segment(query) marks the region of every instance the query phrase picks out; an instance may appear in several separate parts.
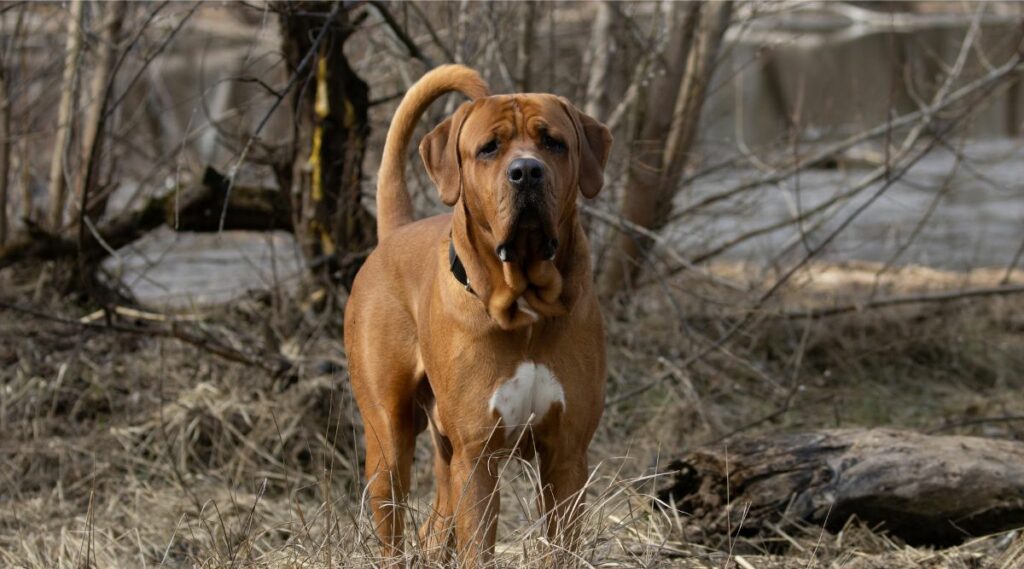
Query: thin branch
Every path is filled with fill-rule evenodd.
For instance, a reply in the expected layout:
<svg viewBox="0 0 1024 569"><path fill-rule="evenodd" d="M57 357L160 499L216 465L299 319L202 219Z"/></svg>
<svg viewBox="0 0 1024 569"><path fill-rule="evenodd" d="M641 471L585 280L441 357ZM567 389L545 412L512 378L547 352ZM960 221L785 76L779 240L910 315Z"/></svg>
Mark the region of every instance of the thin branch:
<svg viewBox="0 0 1024 569"><path fill-rule="evenodd" d="M119 98L106 109L103 116L104 119L108 118L120 105L127 97L138 80L149 67L153 60L163 52L200 6L200 3L195 3L192 7L171 30L158 47L144 58L143 63L123 90ZM168 0L153 10L134 39L132 43L137 42L146 27L169 2ZM123 52L114 69L114 74L119 69L131 46Z"/></svg>
<svg viewBox="0 0 1024 569"><path fill-rule="evenodd" d="M229 183L226 189L226 196L223 208L220 213L220 230L222 231L227 218L227 208L238 170L244 162L254 142L258 137L284 99L303 75L303 73L314 57L319 51L319 47L330 29L333 22L339 13L343 3L335 2L333 7L325 18L325 23L297 67L292 73L288 82L268 110L264 115L247 141L234 165L228 173Z"/></svg>
<svg viewBox="0 0 1024 569"><path fill-rule="evenodd" d="M948 97L926 108L899 117L893 120L847 138L823 149L777 172L759 177L717 194L705 198L673 214L668 221L675 221L707 206L728 199L751 189L766 185L776 184L790 177L799 171L829 159L858 144L885 134L890 131L909 125L922 118L929 117L962 101L984 88L1012 73L1024 70L1020 62L1020 56L1016 56L995 71L961 88Z"/></svg>
<svg viewBox="0 0 1024 569"><path fill-rule="evenodd" d="M890 176L891 172L889 165L883 164L867 175L850 188L811 208L794 218L784 220L756 228L735 237L709 250L698 254L691 258L688 264L669 270L670 275L686 269L691 265L705 262L751 239L803 222L820 213L828 211L856 196L875 183ZM991 86L996 82L1020 69L1020 57L1018 54L1007 64L999 68L996 73L991 74L958 91L946 100L934 103L929 107L912 115L925 116L932 120L938 111L949 106L952 99L962 100L975 93ZM734 194L734 189L708 198L672 216L676 219L699 208L700 204L709 204L717 201L726 194ZM776 179L777 175L761 178L766 183L777 183L782 181L786 176ZM817 159L804 159L800 164L809 165L817 162ZM894 127L906 117L911 115L906 115L892 122ZM944 144L940 137L935 137L933 144ZM743 184L748 189L760 184ZM920 132L921 123L914 127ZM800 170L787 171L791 175Z"/></svg>
<svg viewBox="0 0 1024 569"><path fill-rule="evenodd" d="M404 5L411 7L423 24L432 40L445 57L445 61L450 62L454 62L454 56L442 40L437 32L431 24L428 17L419 6L419 2L409 2Z"/></svg>
<svg viewBox="0 0 1024 569"><path fill-rule="evenodd" d="M1024 422L1024 415L1005 415L1003 416L984 417L966 420L953 423L948 423L928 431L928 435L968 426L996 423Z"/></svg>
<svg viewBox="0 0 1024 569"><path fill-rule="evenodd" d="M706 269L687 260L672 247L665 238L655 232L626 219L620 214L605 211L585 203L580 205L582 213L606 224L621 232L629 233L635 236L649 239L655 246L659 246L664 250L665 254L685 269L698 273L710 281L733 290L740 291L744 290L741 286L717 276ZM678 270L673 268L673 272Z"/></svg>
<svg viewBox="0 0 1024 569"><path fill-rule="evenodd" d="M909 158L899 171L891 170L884 183L864 203L860 205L797 263L784 272L767 291L758 298L744 317L740 319L711 344L679 364L680 369L685 369L714 351L718 350L730 339L750 324L759 315L761 307L801 269L822 251L855 220L881 197L901 177L936 146L938 141L968 116L978 109L978 105L971 105L958 116L939 126L934 136L917 155ZM1020 64L1021 55L1017 53L1007 64L1000 68L1000 73L988 76L980 82L971 83L976 86L970 92L982 91L977 85L986 88L983 97L989 96L998 85L998 79L1004 78ZM924 119L905 137L902 150L907 150L928 126L932 126L935 118L935 114L924 114ZM620 403L645 392L657 385L657 381L651 381L640 385L616 399L616 403ZM942 106L942 101L937 98L945 93L941 88L931 108ZM962 97L967 97L961 91L956 92Z"/></svg>
<svg viewBox="0 0 1024 569"><path fill-rule="evenodd" d="M240 351L211 338L180 327L173 323L168 327L146 326L132 326L110 323L85 322L56 316L27 307L0 301L0 309L13 312L34 318L87 330L144 336L169 338L178 340L230 361L261 369L275 375L283 372L291 367L291 363L279 356L268 362Z"/></svg>
<svg viewBox="0 0 1024 569"><path fill-rule="evenodd" d="M858 303L853 303L821 309L812 309L782 313L779 317L790 320L805 319L816 319L854 312L859 312L894 306L914 304L942 303L966 299L1011 295L1024 293L1024 285L1012 285L962 290L958 291L889 297Z"/></svg>
<svg viewBox="0 0 1024 569"><path fill-rule="evenodd" d="M410 56L423 62L429 68L435 67L436 63L419 48L415 42L401 26L383 3L378 0L372 0L367 3L374 8L397 39L405 48Z"/></svg>

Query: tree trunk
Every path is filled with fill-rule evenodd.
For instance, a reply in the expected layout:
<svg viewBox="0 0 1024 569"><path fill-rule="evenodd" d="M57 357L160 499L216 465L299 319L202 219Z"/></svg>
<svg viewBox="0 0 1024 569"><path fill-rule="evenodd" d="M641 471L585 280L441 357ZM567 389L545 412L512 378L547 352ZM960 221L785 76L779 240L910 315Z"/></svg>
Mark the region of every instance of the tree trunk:
<svg viewBox="0 0 1024 569"><path fill-rule="evenodd" d="M292 92L295 127L291 168L279 168L278 175L283 188L290 188L295 232L309 266L323 268L325 277L348 288L368 249L375 243L375 220L362 203L361 189L362 165L368 133L368 86L351 70L342 46L354 30L346 8L331 3L283 2L277 5L280 14L283 44L290 75L295 85Z"/></svg>
<svg viewBox="0 0 1024 569"><path fill-rule="evenodd" d="M535 41L535 26L537 18L537 2L533 0L528 0L523 4L524 14L521 24L520 40L517 47L516 68L516 75L517 87L520 92L531 92L532 83L532 71L533 49Z"/></svg>
<svg viewBox="0 0 1024 569"><path fill-rule="evenodd" d="M13 141L11 130L11 91L9 87L9 80L10 74L7 66L9 54L5 52L3 59L0 63L0 97L4 98L0 106L0 136L2 140L0 144L0 249L6 243L8 231L8 217L7 212L9 197L9 176L11 152Z"/></svg>
<svg viewBox="0 0 1024 569"><path fill-rule="evenodd" d="M49 230L58 232L63 224L65 201L66 203L65 164L66 154L70 141L73 118L79 56L81 50L82 0L72 0L68 19L66 48L63 73L61 85L62 93L58 108L57 125L51 161L48 192L49 202Z"/></svg>
<svg viewBox="0 0 1024 569"><path fill-rule="evenodd" d="M0 52L0 96L3 100L0 104L0 152L0 249L5 245L10 229L8 210L10 196L11 164L12 152L15 139L11 123L14 91L11 82L14 75L14 48L22 38L25 9L18 11L11 36L7 44ZM6 28L6 14L0 19Z"/></svg>
<svg viewBox="0 0 1024 569"><path fill-rule="evenodd" d="M86 216L95 221L103 215L109 193L105 192L102 196L96 194L98 184L100 164L103 154L109 96L113 81L115 46L119 44L127 3L121 2L112 2L104 4L97 4L96 8L104 10L104 20L97 45L95 66L89 92L89 101L83 128L82 141L82 161L76 187L76 195L79 202L79 215L81 220ZM79 240L85 239L87 232L80 224L79 229Z"/></svg>
<svg viewBox="0 0 1024 569"><path fill-rule="evenodd" d="M753 536L768 529L803 524L839 531L852 516L914 544L945 546L959 543L970 537L1024 526L1024 443L962 436L931 436L886 429L846 429L760 438L747 438L693 452L671 466L676 471L672 485L659 491L659 498L692 516L697 530L724 537L727 530Z"/></svg>
<svg viewBox="0 0 1024 569"><path fill-rule="evenodd" d="M731 2L686 5L679 25L672 32L673 40L669 42L669 67L661 80L653 82L648 92L646 107L632 151L626 188L620 210L628 221L651 230L660 229L666 222L695 138L708 85L711 80L722 39L730 21L732 6ZM601 291L606 294L616 294L629 288L642 265L644 256L652 245L651 241L629 234L621 234L612 255L602 274ZM670 116L663 110L668 108L674 109Z"/></svg>
<svg viewBox="0 0 1024 569"><path fill-rule="evenodd" d="M583 109L585 113L600 120L605 120L608 91L608 84L612 58L612 52L614 37L614 27L617 20L615 4L609 0L603 0L598 6L590 40L590 47L587 55L590 59L588 63L589 73L587 80Z"/></svg>

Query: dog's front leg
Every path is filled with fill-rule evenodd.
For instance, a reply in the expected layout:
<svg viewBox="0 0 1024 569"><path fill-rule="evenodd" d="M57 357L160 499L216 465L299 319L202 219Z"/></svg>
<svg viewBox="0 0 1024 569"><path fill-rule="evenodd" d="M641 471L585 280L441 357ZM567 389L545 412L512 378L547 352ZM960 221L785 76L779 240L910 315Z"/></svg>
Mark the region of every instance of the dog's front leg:
<svg viewBox="0 0 1024 569"><path fill-rule="evenodd" d="M460 568L478 567L486 565L492 559L496 536L497 516L500 506L497 490L497 473L492 470L487 445L481 444L455 449L451 465L451 485L456 538L456 548Z"/></svg>
<svg viewBox="0 0 1024 569"><path fill-rule="evenodd" d="M411 468L416 434L413 425L408 421L402 421L397 413L387 415L378 408L374 412L364 413L364 420L366 435L366 458L365 465L371 509L373 514L375 530L382 543L384 555L391 560L393 566L397 566L403 553L404 506L410 486Z"/></svg>
<svg viewBox="0 0 1024 569"><path fill-rule="evenodd" d="M425 557L436 565L448 566L455 542L455 536L451 525L453 521L452 508L454 506L452 497L451 462L452 458L450 446L433 425L431 431L434 452L435 496L433 506L419 533L421 544Z"/></svg>
<svg viewBox="0 0 1024 569"><path fill-rule="evenodd" d="M583 512L585 501L585 488L588 469L585 453L574 449L567 452L559 452L564 449L547 449L541 448L539 453L540 457L540 471L543 490L541 494L541 507L547 518L547 531L549 540L563 550L574 551L578 549L580 532L579 521Z"/></svg>

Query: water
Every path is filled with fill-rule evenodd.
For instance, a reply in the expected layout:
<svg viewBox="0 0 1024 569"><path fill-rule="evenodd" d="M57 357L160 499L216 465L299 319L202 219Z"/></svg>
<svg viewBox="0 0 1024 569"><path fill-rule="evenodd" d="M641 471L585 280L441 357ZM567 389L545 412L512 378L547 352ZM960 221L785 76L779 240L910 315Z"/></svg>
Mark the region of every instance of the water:
<svg viewBox="0 0 1024 569"><path fill-rule="evenodd" d="M936 149L910 169L902 179L893 184L823 250L820 259L831 261L862 261L925 265L952 270L1006 266L1024 240L1024 140L1001 139L970 142L963 150L966 160L957 165L956 155L945 149ZM796 218L799 211L807 211L846 191L870 172L866 167L847 170L810 170L773 187L751 190L733 200L711 206L671 226L667 232L691 258L752 230ZM751 239L730 250L723 258L763 263L773 261L785 247L796 244L790 255L802 255L807 247L816 247L881 186L875 183L840 207L822 227L812 230L813 220L805 224L805 238L797 227L789 227ZM729 171L718 178L700 181L677 199L678 209L760 175L752 171ZM929 209L934 209L928 220L922 221ZM906 251L894 258L902 247Z"/></svg>
<svg viewBox="0 0 1024 569"><path fill-rule="evenodd" d="M820 259L833 262L866 261L900 265L917 264L952 270L1006 266L1024 240L1024 141L1004 139L972 142L964 147L968 167L947 150L938 149L921 160L822 251ZM184 309L225 302L253 290L265 290L277 283L292 286L302 271L301 255L290 233L226 232L219 234L176 233L166 228L152 233L107 261L104 267L120 276L142 303L163 308ZM664 232L686 256L693 257L754 229L790 219L796 214L829 200L848 189L870 170L858 167L850 170L809 170L774 187L751 190L733 200L712 205L671 225ZM798 228L789 227L745 241L719 257L765 264L781 258L790 261L806 253ZM696 183L677 200L677 209L759 175L756 171L731 171ZM880 186L875 184L837 210L829 222L816 230L807 227L806 246L815 247ZM934 200L938 200L930 219L922 225L912 243L906 244Z"/></svg>
<svg viewBox="0 0 1024 569"><path fill-rule="evenodd" d="M824 11L788 11L732 30L702 118L700 140L703 154L732 153L744 145L756 154L777 152L790 120L798 121L803 141L820 145L884 122L888 116L917 110L916 98L928 98L936 87L943 61L954 61L971 19L970 13L880 15L839 4ZM1024 241L1024 141L1005 137L1019 131L1010 118L1024 116L1024 97L1017 88L998 91L964 131L972 137L963 148L969 160L960 166L950 150L935 149L890 188L820 253L821 260L927 265L952 270L1006 266ZM229 145L222 145L193 98L203 85L211 113L241 130L257 121L271 102L269 95L253 83L221 81L242 71L280 84L277 32L273 21L231 22L228 32L215 9L198 17L195 33L219 37L217 49L202 49L201 80L197 80L195 41L177 42L160 61L152 83L134 95L159 98L161 128L155 133L159 154L187 146L200 162L229 171L237 158ZM253 289L264 289L276 283L293 283L302 270L301 257L291 235L284 233L175 234L165 228L126 248L107 263L144 304L181 309L226 301ZM846 191L871 170L866 165L828 170L811 170L771 187L759 188L696 212L663 230L685 257L694 258L752 230L785 221ZM742 242L717 258L763 263L791 262L819 244L880 186L867 188L833 212L821 227L788 227ZM1018 28L1020 13L1014 6L997 6L987 13L958 86L986 72L986 61L1003 62ZM700 180L678 195L676 210L760 175L756 170L732 168ZM399 92L414 75L383 73L378 61L366 54L352 57L355 66L379 93ZM372 109L373 131L365 169L367 190L375 186L372 173L395 102ZM269 141L291 135L286 104L263 131ZM572 5L563 14L581 17L564 43L589 41L585 14ZM411 188L433 194L432 188L420 188L422 177L410 179ZM190 129L203 133L182 145L182 135ZM633 73L618 71L611 75L627 81ZM141 165L137 177L151 170L149 162ZM489 62L477 59L469 63L481 69Z"/></svg>

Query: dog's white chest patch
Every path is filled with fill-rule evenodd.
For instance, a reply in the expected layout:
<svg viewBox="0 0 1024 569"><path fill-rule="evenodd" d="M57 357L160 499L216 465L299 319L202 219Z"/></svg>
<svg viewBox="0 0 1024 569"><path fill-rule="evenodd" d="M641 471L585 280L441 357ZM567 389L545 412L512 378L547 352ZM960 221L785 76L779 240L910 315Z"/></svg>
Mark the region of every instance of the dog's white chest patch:
<svg viewBox="0 0 1024 569"><path fill-rule="evenodd" d="M504 381L494 392L489 402L490 411L500 414L503 425L507 427L520 428L539 422L551 409L554 405L559 405L565 410L565 401L564 392L561 385L550 369L543 365L525 361L519 365L512 377Z"/></svg>

